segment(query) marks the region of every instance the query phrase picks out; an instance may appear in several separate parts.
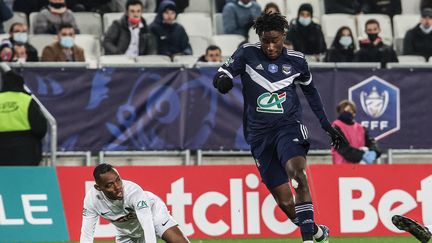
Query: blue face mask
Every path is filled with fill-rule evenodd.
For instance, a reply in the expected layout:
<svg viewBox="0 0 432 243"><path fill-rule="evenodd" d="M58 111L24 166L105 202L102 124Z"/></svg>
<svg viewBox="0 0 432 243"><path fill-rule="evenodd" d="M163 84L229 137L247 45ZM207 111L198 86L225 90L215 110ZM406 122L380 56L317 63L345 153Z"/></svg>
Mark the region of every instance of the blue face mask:
<svg viewBox="0 0 432 243"><path fill-rule="evenodd" d="M27 43L28 39L28 34L25 32L15 32L17 33L13 33L13 40L19 43Z"/></svg>
<svg viewBox="0 0 432 243"><path fill-rule="evenodd" d="M60 40L60 45L65 48L72 48L74 44L74 38L70 36L62 36Z"/></svg>
<svg viewBox="0 0 432 243"><path fill-rule="evenodd" d="M313 20L309 17L307 18L301 17L300 18L299 16L298 21L302 26L308 26L312 21Z"/></svg>
<svg viewBox="0 0 432 243"><path fill-rule="evenodd" d="M420 29L421 29L423 33L428 34L432 32L432 26L426 27L422 25L420 25Z"/></svg>
<svg viewBox="0 0 432 243"><path fill-rule="evenodd" d="M343 36L339 39L339 43L343 46L346 47L350 46L353 42L352 38L349 36Z"/></svg>

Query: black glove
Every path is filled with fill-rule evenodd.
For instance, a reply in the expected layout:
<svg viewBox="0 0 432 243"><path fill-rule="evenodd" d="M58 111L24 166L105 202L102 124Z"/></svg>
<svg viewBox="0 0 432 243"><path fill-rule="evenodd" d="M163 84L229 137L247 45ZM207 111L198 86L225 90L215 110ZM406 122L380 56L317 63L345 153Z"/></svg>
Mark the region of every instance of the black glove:
<svg viewBox="0 0 432 243"><path fill-rule="evenodd" d="M220 93L225 94L233 88L233 82L231 78L227 75L225 73L219 72L214 76L213 83L214 87L217 88Z"/></svg>
<svg viewBox="0 0 432 243"><path fill-rule="evenodd" d="M347 145L348 143L348 142L344 136L336 129L330 125L331 126L322 127L331 138L331 146L333 146L336 150L339 149L341 145Z"/></svg>

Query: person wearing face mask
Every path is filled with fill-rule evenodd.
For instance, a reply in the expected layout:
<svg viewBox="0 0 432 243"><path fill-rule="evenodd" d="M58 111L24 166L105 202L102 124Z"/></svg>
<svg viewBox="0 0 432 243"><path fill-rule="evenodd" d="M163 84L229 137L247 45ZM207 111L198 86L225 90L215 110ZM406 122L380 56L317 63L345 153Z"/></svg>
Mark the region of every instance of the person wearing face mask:
<svg viewBox="0 0 432 243"><path fill-rule="evenodd" d="M79 30L77 26L75 18L71 10L67 8L65 0L50 0L47 7L41 10L37 15L35 19L35 23L33 28L35 34L57 34L59 30L60 24L68 24L72 25L75 30L75 33L79 34Z"/></svg>
<svg viewBox="0 0 432 243"><path fill-rule="evenodd" d="M431 55L432 57L432 8L426 8L421 11L421 18L420 23L413 28L407 31L405 35L403 49L403 55L415 55L424 56L427 61Z"/></svg>
<svg viewBox="0 0 432 243"><path fill-rule="evenodd" d="M247 38L249 30L253 26L254 21L261 13L261 6L254 1L250 0L239 0L235 2L228 2L224 7L222 13L223 22L224 34L234 34L241 35Z"/></svg>
<svg viewBox="0 0 432 243"><path fill-rule="evenodd" d="M334 164L363 163L372 164L381 156L381 152L374 138L369 135L368 130L359 123L354 120L356 113L356 105L352 102L348 100L343 100L338 105L336 109L338 117L331 125L342 134L349 143L343 145L336 149L332 147L332 156Z"/></svg>
<svg viewBox="0 0 432 243"><path fill-rule="evenodd" d="M42 54L41 61L48 62L84 62L85 60L84 52L82 48L78 46L74 43L75 37L75 30L71 24L62 24L57 35L58 41L55 42L49 45L44 48Z"/></svg>
<svg viewBox="0 0 432 243"><path fill-rule="evenodd" d="M27 25L24 24L19 22L15 22L10 26L9 33L9 41L14 45L19 44L17 45L22 45L25 47L26 53L26 62L35 62L39 61L37 49L28 42L28 30Z"/></svg>
<svg viewBox="0 0 432 243"><path fill-rule="evenodd" d="M154 36L151 32L144 18L141 16L143 11L143 3L139 0L128 0L126 3L126 11L124 16L119 20L114 21L105 34L105 37L103 41L103 46L105 50L105 55L120 55L124 54L130 57L135 57L141 55L149 55L157 53L157 43Z"/></svg>
<svg viewBox="0 0 432 243"><path fill-rule="evenodd" d="M176 5L173 1L169 0L164 0L160 5L157 16L151 25L150 24L150 29L155 36L158 44L158 49L157 54L170 56L172 58L176 55L192 55L192 49L189 40L188 36L183 26L175 22L177 16L177 12Z"/></svg>
<svg viewBox="0 0 432 243"><path fill-rule="evenodd" d="M353 40L353 36L350 28L346 26L342 26L344 27L339 28L336 34L336 36L329 50L327 51L325 59L326 62L352 62L354 59L354 55L355 45Z"/></svg>
<svg viewBox="0 0 432 243"><path fill-rule="evenodd" d="M292 42L295 50L303 53L307 55L313 55L316 61L319 61L321 56L325 53L327 49L325 40L320 25L313 22L313 9L312 5L308 3L304 3L299 7L297 19L293 20L291 24L290 29L286 38Z"/></svg>
<svg viewBox="0 0 432 243"><path fill-rule="evenodd" d="M367 35L367 38L360 40L360 50L356 53L355 58L355 62L380 62L383 69L388 62L398 62L397 56L392 46L384 44L382 38L379 36L380 30L381 32L379 22L375 19L369 19L365 24L365 31Z"/></svg>

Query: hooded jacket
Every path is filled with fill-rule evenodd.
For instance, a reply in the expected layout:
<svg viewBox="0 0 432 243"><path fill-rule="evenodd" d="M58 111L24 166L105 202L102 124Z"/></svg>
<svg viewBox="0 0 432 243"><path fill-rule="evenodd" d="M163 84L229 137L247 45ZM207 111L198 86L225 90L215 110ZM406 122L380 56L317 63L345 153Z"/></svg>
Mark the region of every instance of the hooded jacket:
<svg viewBox="0 0 432 243"><path fill-rule="evenodd" d="M428 34L424 33L420 28L420 24L417 25L417 26L407 31L404 40L403 51L404 55L417 55L424 56L427 60L431 55L432 57L432 32Z"/></svg>
<svg viewBox="0 0 432 243"><path fill-rule="evenodd" d="M105 55L118 55L125 54L129 46L131 39L131 33L129 27L128 16L124 15L120 20L116 20L109 28L105 35L103 42L103 46L105 51ZM157 46L154 35L150 31L144 18L140 18L143 25L140 29L139 38L139 42L138 55L147 55L156 54Z"/></svg>
<svg viewBox="0 0 432 243"><path fill-rule="evenodd" d="M163 22L163 13L168 9L176 11L176 5L173 1L165 0L159 6L158 12L156 18L150 26L150 30L154 35L158 44L157 54L162 55L172 56L176 54L188 55L192 55L192 49L189 40L188 36L183 26L177 23L167 24Z"/></svg>
<svg viewBox="0 0 432 243"><path fill-rule="evenodd" d="M27 119L30 126L30 130L18 131L13 130L0 132L0 165L38 165L42 158L42 140L46 133L47 129L47 122L38 105L32 98L28 107L27 117L23 117L23 119ZM19 75L12 71L10 71L2 75L2 88L0 92L0 107L4 104L14 102L14 101L7 98L6 94L16 94L16 98L22 97L28 100L28 95L23 88L24 82L23 78ZM23 93L25 95L19 95Z"/></svg>

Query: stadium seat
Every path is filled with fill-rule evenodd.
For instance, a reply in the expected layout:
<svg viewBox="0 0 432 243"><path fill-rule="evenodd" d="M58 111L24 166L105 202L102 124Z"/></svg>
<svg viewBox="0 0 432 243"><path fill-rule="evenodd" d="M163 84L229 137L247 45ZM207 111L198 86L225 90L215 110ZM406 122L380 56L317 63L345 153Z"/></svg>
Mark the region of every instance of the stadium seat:
<svg viewBox="0 0 432 243"><path fill-rule="evenodd" d="M100 14L92 12L76 12L74 14L77 25L80 31L80 34L86 34L93 35L99 38L101 37L102 33L102 20Z"/></svg>
<svg viewBox="0 0 432 243"><path fill-rule="evenodd" d="M279 9L281 13L281 14L285 15L287 13L286 10L286 4L285 0L257 0L257 3L260 4L261 7L264 12L265 5L267 4L271 2L272 2L278 5Z"/></svg>
<svg viewBox="0 0 432 243"><path fill-rule="evenodd" d="M119 19L125 14L123 13L117 12L115 13L105 13L103 16L103 32L106 33L106 32L111 25L114 21Z"/></svg>
<svg viewBox="0 0 432 243"><path fill-rule="evenodd" d="M251 43L255 43L260 41L259 38L259 37L256 33L255 29L254 28L250 28L249 32L248 33L248 42Z"/></svg>
<svg viewBox="0 0 432 243"><path fill-rule="evenodd" d="M179 63L181 64L193 66L197 61L198 58L196 56L188 55L179 55L174 57L174 61L175 63Z"/></svg>
<svg viewBox="0 0 432 243"><path fill-rule="evenodd" d="M75 36L75 43L79 46L84 49L84 52L86 61L93 60L98 60L100 55L100 48L101 50L99 38L97 36L85 34L80 34Z"/></svg>
<svg viewBox="0 0 432 243"><path fill-rule="evenodd" d="M171 60L169 56L163 55L143 55L145 56L140 56L136 57L136 62L146 64L155 64L160 65L167 64L171 63Z"/></svg>
<svg viewBox="0 0 432 243"><path fill-rule="evenodd" d="M345 26L349 27L353 33L354 41L357 42L357 30L356 26L355 17L354 15L344 14L324 14L321 18L321 24L323 32L327 45L327 46L331 46L332 42L336 35L337 31L340 27Z"/></svg>
<svg viewBox="0 0 432 243"><path fill-rule="evenodd" d="M398 58L399 63L425 63L426 61L424 57L423 56L411 55L399 55Z"/></svg>
<svg viewBox="0 0 432 243"><path fill-rule="evenodd" d="M401 1L402 13L403 15L410 14L420 14L420 4L421 0L408 0L410 1L405 0L403 1Z"/></svg>
<svg viewBox="0 0 432 243"><path fill-rule="evenodd" d="M17 22L23 23L27 25L28 25L27 18L26 14L21 12L13 12L13 16L12 18L8 20L3 23L5 33L9 33L10 26L14 23Z"/></svg>
<svg viewBox="0 0 432 243"><path fill-rule="evenodd" d="M157 14L158 13L143 13L142 15L148 25L150 25L154 20Z"/></svg>
<svg viewBox="0 0 432 243"><path fill-rule="evenodd" d="M34 30L33 30L36 17L37 16L39 12L32 12L31 14L30 12L29 19L29 34L33 34L34 32Z"/></svg>
<svg viewBox="0 0 432 243"><path fill-rule="evenodd" d="M205 13L209 15L212 13L212 0L189 0L189 6L183 11L186 13L192 12Z"/></svg>
<svg viewBox="0 0 432 243"><path fill-rule="evenodd" d="M224 34L223 22L223 18L222 13L215 13L213 16L213 25L214 35L219 35Z"/></svg>
<svg viewBox="0 0 432 243"><path fill-rule="evenodd" d="M200 56L205 53L205 51L209 44L208 38L200 36L189 36L189 41L192 48L193 54L193 56L197 57Z"/></svg>
<svg viewBox="0 0 432 243"><path fill-rule="evenodd" d="M215 35L210 38L210 43L218 46L221 48L223 57L224 56L228 56L232 55L237 48L240 43L246 39L243 36L239 35Z"/></svg>
<svg viewBox="0 0 432 243"><path fill-rule="evenodd" d="M317 0L286 0L286 14L293 16L291 15L297 16L298 9L302 3L309 3L313 6L314 16L314 17L319 19L320 17L324 12L322 11L322 7L323 1Z"/></svg>
<svg viewBox="0 0 432 243"><path fill-rule="evenodd" d="M42 55L42 50L43 52L44 47L56 41L56 35L44 34L39 34L37 35L29 35L29 43L35 47L37 49L39 57Z"/></svg>
<svg viewBox="0 0 432 243"><path fill-rule="evenodd" d="M413 28L419 23L420 19L420 15L408 15L403 14L405 15L396 15L393 17L394 31L394 45L396 50L399 54L403 54L403 41L406 33L409 29Z"/></svg>
<svg viewBox="0 0 432 243"><path fill-rule="evenodd" d="M124 55L103 55L105 56L100 56L99 59L100 64L113 64L120 63L122 64L127 63L125 64L135 63L135 59Z"/></svg>
<svg viewBox="0 0 432 243"><path fill-rule="evenodd" d="M5 34L0 34L0 41L5 39L9 39L10 37L11 36L7 33L3 33Z"/></svg>
<svg viewBox="0 0 432 243"><path fill-rule="evenodd" d="M380 24L381 33L379 35L382 37L385 44L392 45L393 43L393 38L391 21L389 16L381 14L363 14L357 16L357 35L360 39L362 38L366 38L365 29L365 23L370 19L376 19Z"/></svg>
<svg viewBox="0 0 432 243"><path fill-rule="evenodd" d="M200 13L180 13L177 18L177 22L183 26L189 36L200 36L208 38L213 34L211 18L208 14Z"/></svg>

